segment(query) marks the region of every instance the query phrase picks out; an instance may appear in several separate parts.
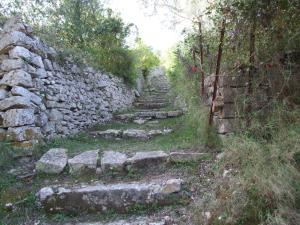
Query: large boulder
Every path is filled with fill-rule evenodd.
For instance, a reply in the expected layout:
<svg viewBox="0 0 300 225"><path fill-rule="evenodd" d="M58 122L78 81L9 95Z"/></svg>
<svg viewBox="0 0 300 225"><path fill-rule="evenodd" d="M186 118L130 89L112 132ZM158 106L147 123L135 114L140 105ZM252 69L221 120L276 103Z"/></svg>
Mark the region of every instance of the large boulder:
<svg viewBox="0 0 300 225"><path fill-rule="evenodd" d="M12 109L7 111L6 111L3 116L3 127L16 127L20 126L31 125L35 123L35 119L34 110L32 109Z"/></svg>
<svg viewBox="0 0 300 225"><path fill-rule="evenodd" d="M110 170L115 171L122 171L124 168L127 158L128 157L124 154L119 152L111 151L105 151L101 159L101 169L104 171Z"/></svg>
<svg viewBox="0 0 300 225"><path fill-rule="evenodd" d="M29 108L33 107L28 98L23 97L19 96L14 96L12 97L6 98L0 101L0 109L1 111L5 111L11 109Z"/></svg>
<svg viewBox="0 0 300 225"><path fill-rule="evenodd" d="M91 151L87 151L80 154L71 159L68 160L68 164L70 169L70 173L75 174L77 174L86 171L96 172L98 158L98 154L99 150L93 150Z"/></svg>
<svg viewBox="0 0 300 225"><path fill-rule="evenodd" d="M66 166L68 157L67 156L67 150L65 149L60 148L58 149L51 149L41 157L41 158L36 164L36 170L39 172L50 174L58 174L62 172Z"/></svg>
<svg viewBox="0 0 300 225"><path fill-rule="evenodd" d="M33 87L33 83L32 80L31 75L26 72L22 70L14 70L7 73L6 73L0 82L0 85L4 85L13 87L13 86L32 87Z"/></svg>
<svg viewBox="0 0 300 225"><path fill-rule="evenodd" d="M33 140L38 140L42 139L42 136L40 128L36 127L22 126L24 127L19 127L11 128L13 127L8 128L7 138L13 141L19 141L17 142Z"/></svg>

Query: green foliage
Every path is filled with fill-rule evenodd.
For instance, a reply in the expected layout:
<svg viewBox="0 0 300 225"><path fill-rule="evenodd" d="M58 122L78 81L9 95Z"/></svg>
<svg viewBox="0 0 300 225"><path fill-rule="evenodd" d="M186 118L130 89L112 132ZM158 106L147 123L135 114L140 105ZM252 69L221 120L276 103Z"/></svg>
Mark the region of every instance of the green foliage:
<svg viewBox="0 0 300 225"><path fill-rule="evenodd" d="M0 24L4 15L9 16L16 13L21 13L30 24L34 25L38 35L52 46L62 51L62 55L67 55L74 59L79 59L79 63L83 65L89 64L95 68L123 77L130 83L133 84L140 70L149 70L153 67L159 64L159 60L149 47L144 44L139 40L136 47L132 50L126 45L126 39L129 37L133 24L125 24L121 17L108 8L103 5L103 1L95 0L68 0L52 1L48 0L41 2L29 1L25 4L21 1L15 0L11 0L4 4L2 11L0 8Z"/></svg>
<svg viewBox="0 0 300 225"><path fill-rule="evenodd" d="M299 216L300 182L300 174L297 165L297 157L299 154L300 141L299 110L287 115L284 106L279 103L273 105L274 113L263 123L259 120L254 120L252 125L247 129L236 134L225 140L224 147L224 157L220 163L219 167L222 175L225 168L231 168L236 174L230 180L230 185L224 185L225 179L221 184L223 188L220 188L217 200L218 204L213 210L217 212L214 219L216 224L218 224L218 218L225 210L228 214L223 219L225 220L230 218L231 224L264 224L269 225L274 224L297 224ZM233 197L229 198L222 198L222 196L233 196L238 189L245 194L245 200L238 198L233 201ZM243 205L237 214L234 208L241 201ZM270 124L276 124L273 130L268 128ZM260 131L257 130L259 125ZM267 141L264 137L268 137Z"/></svg>
<svg viewBox="0 0 300 225"><path fill-rule="evenodd" d="M136 71L142 71L144 76L147 76L152 68L159 66L160 62L160 61L159 57L155 54L154 54L152 49L144 43L143 42L139 37L136 42L136 45L134 49L133 48L133 53L135 57L136 62L135 63L136 67Z"/></svg>
<svg viewBox="0 0 300 225"><path fill-rule="evenodd" d="M200 86L199 79L199 74L192 74L190 71L190 66L192 62L190 58L186 58L182 55L185 50L178 49L174 52L170 52L168 56L168 61L165 62L165 66L167 67L167 74L170 78L172 83L174 93L172 94L175 96L179 96L182 98L181 100L187 109L187 114L185 118L185 128L194 138L198 144L202 145L204 144L213 147L217 146L221 143L218 138L214 133L213 129L208 127L207 119L208 115L207 108L205 108L201 99L200 100L199 91ZM184 65L183 60L185 63Z"/></svg>

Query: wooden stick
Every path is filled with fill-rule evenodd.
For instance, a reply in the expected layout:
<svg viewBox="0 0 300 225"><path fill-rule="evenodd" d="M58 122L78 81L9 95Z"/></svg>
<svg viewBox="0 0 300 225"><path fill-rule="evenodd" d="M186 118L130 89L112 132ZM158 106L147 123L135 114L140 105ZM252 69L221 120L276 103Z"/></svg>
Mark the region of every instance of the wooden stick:
<svg viewBox="0 0 300 225"><path fill-rule="evenodd" d="M209 125L211 126L213 123L213 114L214 102L216 98L218 85L219 79L220 70L222 54L223 52L224 40L226 24L226 20L225 17L224 17L222 22L220 34L220 40L219 44L217 61L215 78L214 85L212 101L210 109L209 120Z"/></svg>

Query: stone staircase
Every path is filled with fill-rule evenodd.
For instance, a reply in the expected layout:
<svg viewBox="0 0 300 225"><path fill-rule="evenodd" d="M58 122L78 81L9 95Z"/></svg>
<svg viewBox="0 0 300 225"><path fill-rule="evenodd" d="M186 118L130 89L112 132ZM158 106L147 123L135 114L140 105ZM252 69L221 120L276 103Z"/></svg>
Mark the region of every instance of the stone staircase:
<svg viewBox="0 0 300 225"><path fill-rule="evenodd" d="M50 149L36 164L37 173L63 175L62 181L59 179L40 188L37 194L38 201L47 214L53 214L62 213L76 215L79 221L90 221L90 219L83 219L80 215L109 214L119 215L114 220L103 222L93 218L91 222L81 223L77 222L71 223L79 225L147 225L190 224L190 222L179 222L178 216L173 213L175 207L181 213L195 198L191 189L191 185L186 178L190 175L174 169L178 165L187 165L191 163L199 164L211 158L211 154L189 151L173 151L169 152L155 151L122 152L113 149L109 151L93 150L83 152L72 156L68 156L68 149ZM133 124L134 128L121 129L108 129L104 130L100 127L89 132L91 136L113 142L117 140L125 142L129 139L135 139L139 141L148 141L152 138L162 135L166 136L172 133L172 128L156 129L148 130L140 127L148 123L160 123L161 120L182 116L184 112L180 109L172 109L168 95L170 87L164 75L150 77L149 85L135 103L130 113L122 113L115 116L116 123ZM81 179L92 176L91 180L83 182ZM73 177L78 178L75 183Z"/></svg>

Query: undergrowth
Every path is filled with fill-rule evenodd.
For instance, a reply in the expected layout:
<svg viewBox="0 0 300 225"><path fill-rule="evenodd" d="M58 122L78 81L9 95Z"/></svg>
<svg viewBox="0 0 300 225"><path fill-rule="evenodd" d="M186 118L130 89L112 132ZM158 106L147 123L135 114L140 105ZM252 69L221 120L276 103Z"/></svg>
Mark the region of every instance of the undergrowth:
<svg viewBox="0 0 300 225"><path fill-rule="evenodd" d="M265 117L264 121L255 119L252 120L252 125L231 136L224 141L224 156L219 163L218 173L220 174L218 184L215 191L215 201L210 205L208 210L212 211L212 217L208 222L211 224L220 224L253 225L257 224L272 225L293 225L300 224L300 177L299 164L300 140L299 109L287 110L285 105L277 103L273 105L269 115ZM224 175L226 170L229 175Z"/></svg>

